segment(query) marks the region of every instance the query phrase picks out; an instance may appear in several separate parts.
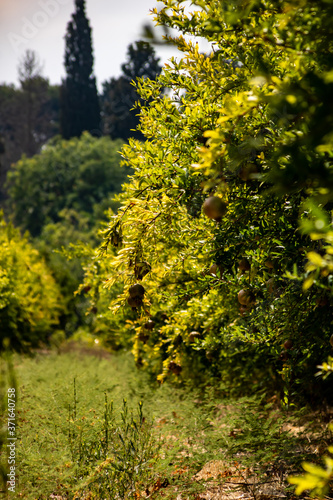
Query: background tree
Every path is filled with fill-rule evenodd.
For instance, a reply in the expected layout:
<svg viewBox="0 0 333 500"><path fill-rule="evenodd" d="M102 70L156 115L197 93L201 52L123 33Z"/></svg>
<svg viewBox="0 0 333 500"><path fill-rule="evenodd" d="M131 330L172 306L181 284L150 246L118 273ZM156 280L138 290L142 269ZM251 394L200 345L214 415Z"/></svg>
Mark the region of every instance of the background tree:
<svg viewBox="0 0 333 500"><path fill-rule="evenodd" d="M51 137L57 132L57 115L59 111L58 104L58 95L55 95L52 103L50 96L50 88L48 80L41 76L42 68L35 52L27 50L19 65L18 70L21 87L21 91L19 95L20 100L19 105L22 110L20 118L23 120L21 127L18 126L17 135L23 151L29 158L38 152L41 146ZM55 117L52 112L52 108L56 102ZM58 89L56 88L56 94Z"/></svg>
<svg viewBox="0 0 333 500"><path fill-rule="evenodd" d="M20 84L20 88L16 88L12 85L0 85L0 132L3 138L4 150L1 164L0 181L0 203L5 197L5 190L4 186L6 174L11 164L15 162L24 154L30 157L39 152L42 145L50 138L59 131L59 87L50 85L47 79L40 74L42 70L36 53L28 50L20 61L18 69Z"/></svg>
<svg viewBox="0 0 333 500"><path fill-rule="evenodd" d="M116 205L112 203L113 194L119 192L129 170L128 168L119 168L120 156L118 151L122 144L122 141L112 141L107 137L95 138L86 132L81 138L73 138L67 141L56 138L48 143L41 153L31 158L24 157L14 165L8 174L8 187L10 212L14 222L23 231L27 230L34 236L38 236L45 224L58 222L63 218L60 214L62 210L73 210L89 218L91 228L98 218L103 218L103 210Z"/></svg>
<svg viewBox="0 0 333 500"><path fill-rule="evenodd" d="M111 141L109 137L95 138L86 132L79 138L73 138L67 141L57 137L50 141L39 154L31 158L23 157L11 169L8 174L8 201L9 215L22 232L28 230L33 237L34 244L43 256L61 291L65 306L59 319L60 329L69 337L80 327L88 328L90 319L86 315L88 303L85 295L75 295L83 276L83 266L87 255L91 256L100 240L96 234L105 217L105 211L117 208L118 203L113 201L113 196L121 190L122 183L126 181L129 169L125 167L121 168L119 150L123 144L120 140ZM73 245L79 245L78 257L73 250ZM69 254L64 256L61 251L65 248Z"/></svg>
<svg viewBox="0 0 333 500"><path fill-rule="evenodd" d="M96 80L93 74L93 55L91 33L90 25L85 13L85 0L75 0L75 11L72 16L72 20L68 23L65 39L66 44L65 49L65 61L66 77L63 81L61 87L61 130L62 136L66 139L73 137L79 137L83 131L88 131L93 134L98 132L100 128L100 113L98 97L96 85Z"/></svg>
<svg viewBox="0 0 333 500"><path fill-rule="evenodd" d="M113 78L103 83L103 92L101 97L104 132L114 138L122 138L124 141L131 137L142 139L142 135L137 129L139 122L139 108L135 106L136 102L143 103L133 84L139 78L155 80L160 73L162 68L159 64L159 58L156 57L154 48L148 43L144 41L138 41L128 47L127 56L127 61L121 66L122 74L119 78Z"/></svg>

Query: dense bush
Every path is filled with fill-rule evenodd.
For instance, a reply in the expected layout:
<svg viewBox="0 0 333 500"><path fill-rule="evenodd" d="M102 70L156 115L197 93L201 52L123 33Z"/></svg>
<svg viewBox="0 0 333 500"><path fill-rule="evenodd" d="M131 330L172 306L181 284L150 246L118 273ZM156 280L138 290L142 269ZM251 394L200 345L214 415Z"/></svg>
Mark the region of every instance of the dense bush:
<svg viewBox="0 0 333 500"><path fill-rule="evenodd" d="M46 342L57 326L59 316L63 309L62 299L59 288L42 258L38 252L28 241L26 237L22 238L18 230L10 224L6 224L1 217L0 227L0 350L5 339L9 339L9 346L16 350L25 351Z"/></svg>
<svg viewBox="0 0 333 500"><path fill-rule="evenodd" d="M43 147L41 153L31 158L24 157L14 165L8 174L9 210L15 224L23 230L28 230L34 236L39 235L42 229L46 224L60 222L62 211L72 209L81 214L89 217L90 227L95 223L97 218L103 217L103 210L116 205L112 203L112 194L119 192L122 184L125 180L129 169L119 167L120 157L118 152L123 142L119 140L113 141L106 137L96 138L85 132L80 139L76 138L66 141L56 137Z"/></svg>
<svg viewBox="0 0 333 500"><path fill-rule="evenodd" d="M137 363L150 366L161 381L168 375L195 378L201 373L219 378L222 384L232 379L242 388L268 388L280 391L284 401L304 395L314 402L329 394L329 386L314 379L316 367L330 352L330 337L332 330L332 287L331 242L328 238L333 197L332 140L332 113L331 2L286 3L282 1L228 2L195 0L196 9L191 12L178 1L168 0L158 14L155 10L156 21L183 33L173 41L184 54L181 60L171 60L156 82L139 80L137 87L142 99L152 99L150 106L142 107L140 129L146 138L146 142L132 141L121 150L125 161L135 171L119 200L123 203L117 215L112 217L101 253L113 245L117 251L108 256L108 273L94 268L106 287L120 286L113 298L111 314L121 307L129 316L127 338L132 341ZM211 44L211 54L200 54L197 44L185 40L183 34L195 34L206 38ZM130 288L138 280L146 292L134 295ZM154 320L153 328L145 326L149 319ZM162 87L171 90L161 97Z"/></svg>
<svg viewBox="0 0 333 500"><path fill-rule="evenodd" d="M32 158L23 158L13 166L7 177L7 183L9 192L8 215L22 231L28 230L33 237L33 243L45 260L61 291L64 301L64 308L59 318L61 330L65 331L66 337L70 336L80 327L89 327L94 317L86 315L89 305L84 293L80 296L74 295L83 277L82 265L100 241L97 233L108 209L115 209L119 204L113 200L114 194L120 191L122 183L126 180L129 168L120 166L120 155L118 151L124 143L119 140L113 141L109 138L94 138L87 132L80 137L66 141L56 137L46 144L40 153ZM72 250L73 245L81 245L81 250L74 255Z"/></svg>

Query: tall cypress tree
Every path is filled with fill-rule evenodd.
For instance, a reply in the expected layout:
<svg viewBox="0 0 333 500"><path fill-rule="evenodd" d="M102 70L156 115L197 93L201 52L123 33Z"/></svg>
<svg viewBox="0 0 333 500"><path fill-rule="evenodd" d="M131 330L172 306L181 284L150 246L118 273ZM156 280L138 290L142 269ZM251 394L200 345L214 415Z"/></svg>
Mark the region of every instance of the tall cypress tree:
<svg viewBox="0 0 333 500"><path fill-rule="evenodd" d="M83 131L88 131L93 134L97 132L100 126L100 114L99 103L96 85L96 80L93 74L93 56L91 34L91 29L85 13L85 0L75 0L75 5L76 9L72 16L72 20L68 23L67 30L65 37L66 44L65 53L65 58L66 78L62 81L61 92L61 130L62 136L66 139L76 136L79 137Z"/></svg>
<svg viewBox="0 0 333 500"><path fill-rule="evenodd" d="M123 74L118 78L113 78L103 83L103 92L101 98L101 102L104 127L104 132L109 135L114 139L119 138L126 140L131 137L138 139L143 139L141 132L136 129L139 123L139 111L135 106L136 102L145 102L139 96L131 82L138 80L136 78L148 78L154 81L160 73L162 68L159 64L159 58L156 57L154 48L147 42L143 41L137 41L128 47L127 56L127 61L121 67Z"/></svg>

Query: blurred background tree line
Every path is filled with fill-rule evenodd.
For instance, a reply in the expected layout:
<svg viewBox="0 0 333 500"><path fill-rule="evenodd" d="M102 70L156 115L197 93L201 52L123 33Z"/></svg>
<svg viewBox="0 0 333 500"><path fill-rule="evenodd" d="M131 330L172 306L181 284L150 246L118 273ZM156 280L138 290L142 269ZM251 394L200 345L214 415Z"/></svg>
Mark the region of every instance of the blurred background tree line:
<svg viewBox="0 0 333 500"><path fill-rule="evenodd" d="M37 52L28 50L18 63L19 87L4 83L0 85L0 206L2 210L0 247L2 255L0 262L0 344L8 336L14 349L25 350L47 340L54 331L69 336L82 324L87 324L86 311L89 302L83 297L73 296L82 279L84 256L67 259L60 253L62 247L77 244L91 248L96 247L98 227L106 217L106 210L116 210L119 204L113 201L114 194L119 193L131 170L127 167L120 167L121 156L119 152L122 146L133 134L139 139L140 133L134 131L139 121L136 103L140 99L131 81L139 77L154 79L162 71L154 50L146 41L137 41L128 47L127 58L121 68L122 74L103 83L102 92L98 93L93 68L92 32L85 11L85 0L75 0L75 9L66 31L64 60L66 76L59 85L52 85L42 72L42 68ZM39 262L40 275L34 276L31 260ZM18 276L22 276L26 267L30 270L22 281ZM49 293L50 283L54 284L54 294ZM26 238L19 236L27 232Z"/></svg>
<svg viewBox="0 0 333 500"><path fill-rule="evenodd" d="M4 201L7 195L5 184L6 175L11 165L19 160L23 154L28 158L40 152L43 145L51 138L57 136L67 139L80 136L83 131L88 131L95 137L108 136L112 139L121 139L125 141L132 136L140 138L139 132L133 131L138 124L138 111L133 107L140 98L130 82L138 77L145 77L153 79L162 71L153 47L145 41L137 41L128 47L127 58L121 68L122 73L118 78L113 77L102 83L102 93L98 93L93 72L93 55L91 31L85 12L85 0L76 0L76 9L67 27L65 57L66 77L60 85L51 85L47 78L43 76L38 54L28 49L19 63L18 70L20 86L16 87L12 84L0 84L0 205L4 206Z"/></svg>

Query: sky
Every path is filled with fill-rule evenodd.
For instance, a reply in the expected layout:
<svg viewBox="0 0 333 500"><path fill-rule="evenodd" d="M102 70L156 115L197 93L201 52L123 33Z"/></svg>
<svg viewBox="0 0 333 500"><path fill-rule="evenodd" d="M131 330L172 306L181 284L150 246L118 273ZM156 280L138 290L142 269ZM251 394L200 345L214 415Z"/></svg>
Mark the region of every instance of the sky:
<svg viewBox="0 0 333 500"><path fill-rule="evenodd" d="M12 83L18 86L18 73L17 68L20 60L27 49L34 50L38 55L43 68L42 74L49 79L51 84L61 83L61 78L65 76L64 63L64 51L65 47L64 36L66 32L67 23L71 20L71 15L74 11L74 0L0 0L0 83ZM153 17L148 13L152 8L163 6L156 0L86 0L86 14L89 20L92 30L94 57L94 70L99 90L103 81L121 75L121 64L126 61L126 55L128 46L141 38L142 29L145 24L153 24ZM155 49L162 65L172 56L177 56L176 48L159 46Z"/></svg>

